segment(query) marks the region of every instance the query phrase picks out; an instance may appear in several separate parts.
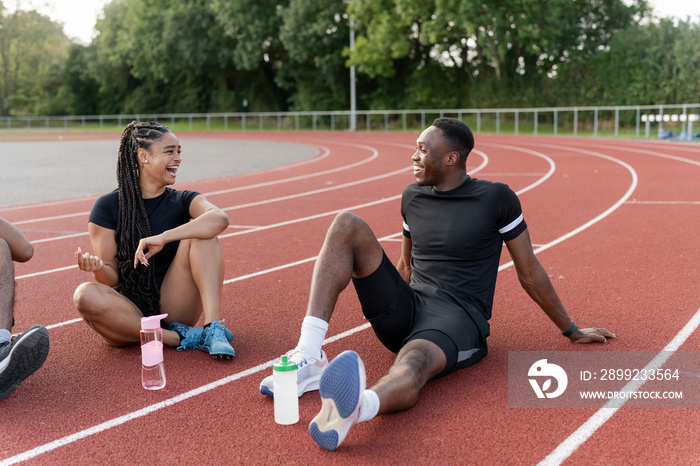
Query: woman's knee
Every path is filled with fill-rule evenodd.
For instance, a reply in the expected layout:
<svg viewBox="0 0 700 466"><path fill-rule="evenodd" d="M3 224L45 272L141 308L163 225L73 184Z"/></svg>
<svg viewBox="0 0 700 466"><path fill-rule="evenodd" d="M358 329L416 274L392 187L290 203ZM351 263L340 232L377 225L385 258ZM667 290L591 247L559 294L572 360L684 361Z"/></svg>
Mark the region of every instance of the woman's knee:
<svg viewBox="0 0 700 466"><path fill-rule="evenodd" d="M104 293L100 289L100 285L90 282L86 282L78 286L74 292L73 301L75 307L81 315L99 314L104 309Z"/></svg>
<svg viewBox="0 0 700 466"><path fill-rule="evenodd" d="M178 247L178 254L188 258L189 261L195 260L199 258L210 260L214 256L219 256L223 257L222 249L218 237L204 239L193 238L180 241L180 245Z"/></svg>

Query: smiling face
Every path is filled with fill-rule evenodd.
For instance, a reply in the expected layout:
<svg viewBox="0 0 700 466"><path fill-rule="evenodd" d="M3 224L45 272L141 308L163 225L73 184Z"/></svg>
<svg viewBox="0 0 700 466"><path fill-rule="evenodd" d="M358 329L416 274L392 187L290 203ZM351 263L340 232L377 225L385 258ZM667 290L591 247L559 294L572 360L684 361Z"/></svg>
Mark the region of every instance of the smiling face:
<svg viewBox="0 0 700 466"><path fill-rule="evenodd" d="M412 157L413 163L413 173L418 185L425 186L435 186L438 190L445 180L449 167L450 152L444 139L442 134L442 130L434 126L430 126L421 133L416 143L416 150Z"/></svg>
<svg viewBox="0 0 700 466"><path fill-rule="evenodd" d="M178 138L171 132L165 132L160 139L154 140L148 149L142 148L138 148L138 153L140 172L140 179L142 190L146 191L146 185L157 190L166 186L174 184L176 177L177 171L182 160L180 155L181 149Z"/></svg>

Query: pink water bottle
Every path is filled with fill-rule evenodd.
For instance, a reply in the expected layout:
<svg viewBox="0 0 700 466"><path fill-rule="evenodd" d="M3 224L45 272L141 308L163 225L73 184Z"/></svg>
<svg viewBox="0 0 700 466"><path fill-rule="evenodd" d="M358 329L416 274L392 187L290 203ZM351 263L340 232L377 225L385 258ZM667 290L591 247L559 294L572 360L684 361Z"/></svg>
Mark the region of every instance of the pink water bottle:
<svg viewBox="0 0 700 466"><path fill-rule="evenodd" d="M166 380L164 368L163 349L163 336L160 321L168 315L162 314L141 318L141 325L140 338L142 354L142 383L144 388L148 390L156 390L164 388L166 384Z"/></svg>

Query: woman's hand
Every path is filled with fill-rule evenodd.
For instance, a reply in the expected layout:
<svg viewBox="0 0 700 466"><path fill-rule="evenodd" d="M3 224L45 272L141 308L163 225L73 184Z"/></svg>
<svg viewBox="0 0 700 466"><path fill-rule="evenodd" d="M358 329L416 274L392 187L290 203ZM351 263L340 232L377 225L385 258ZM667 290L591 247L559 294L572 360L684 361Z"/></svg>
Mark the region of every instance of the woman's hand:
<svg viewBox="0 0 700 466"><path fill-rule="evenodd" d="M160 252L166 243L162 235L158 235L141 239L136 250L134 260L134 268L136 268L139 262L146 267L149 265L148 260L151 257Z"/></svg>
<svg viewBox="0 0 700 466"><path fill-rule="evenodd" d="M90 272L95 272L104 269L104 262L100 258L89 253L82 253L80 246L75 253L79 269L83 271Z"/></svg>

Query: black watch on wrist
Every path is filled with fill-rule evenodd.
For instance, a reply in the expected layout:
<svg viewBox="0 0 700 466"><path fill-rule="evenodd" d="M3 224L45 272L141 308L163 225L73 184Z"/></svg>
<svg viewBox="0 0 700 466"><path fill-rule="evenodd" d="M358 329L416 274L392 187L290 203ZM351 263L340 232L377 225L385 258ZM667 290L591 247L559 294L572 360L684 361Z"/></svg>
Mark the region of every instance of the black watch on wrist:
<svg viewBox="0 0 700 466"><path fill-rule="evenodd" d="M563 331L561 332L563 336L567 337L573 334L578 328L575 322L572 321L572 326L568 329L565 331Z"/></svg>

